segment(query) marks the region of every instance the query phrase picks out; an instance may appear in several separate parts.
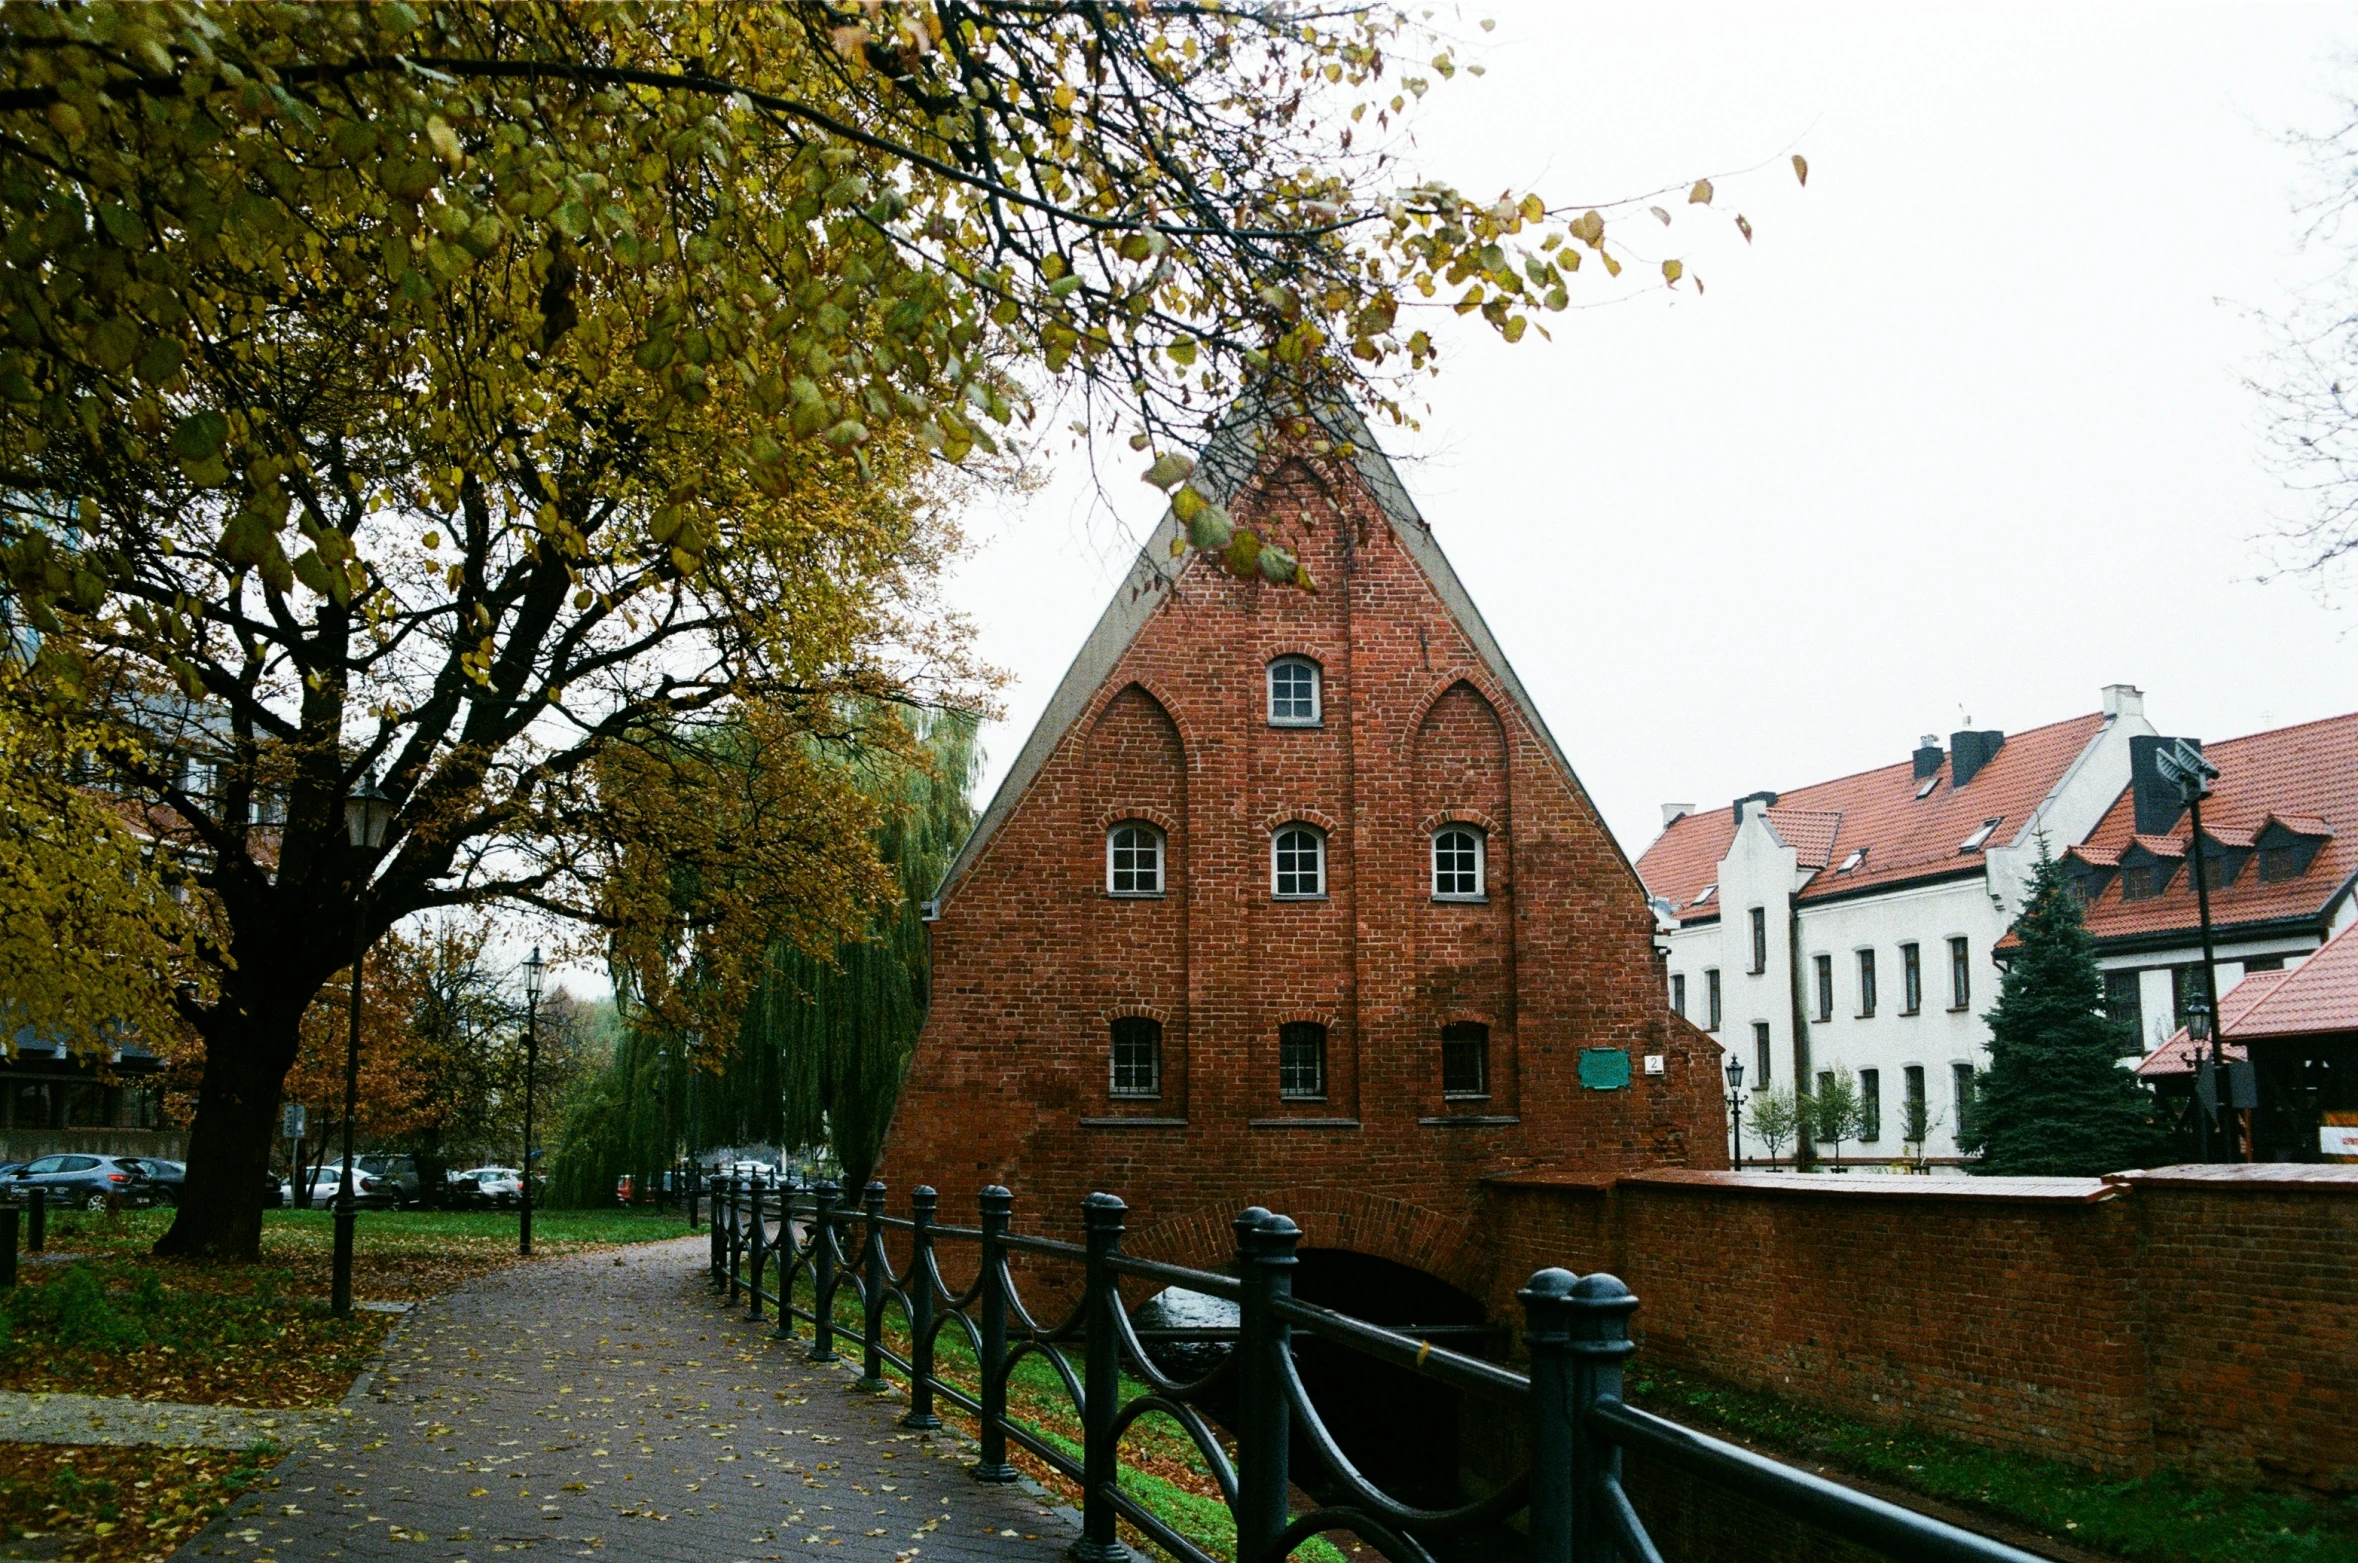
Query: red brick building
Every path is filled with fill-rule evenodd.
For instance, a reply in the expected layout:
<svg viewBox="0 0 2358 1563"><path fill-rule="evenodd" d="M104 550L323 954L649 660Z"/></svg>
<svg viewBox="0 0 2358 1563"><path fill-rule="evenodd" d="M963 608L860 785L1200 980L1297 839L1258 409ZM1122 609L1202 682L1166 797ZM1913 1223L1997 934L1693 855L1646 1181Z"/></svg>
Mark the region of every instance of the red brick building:
<svg viewBox="0 0 2358 1563"><path fill-rule="evenodd" d="M1654 1167L1726 1165L1718 1047L1667 1012L1645 892L1396 476L1355 420L1335 420L1346 458L1243 427L1217 440L1197 478L1238 520L1291 546L1321 584L1317 594L1235 579L1202 555L1173 560L1168 515L1094 630L941 888L933 917L933 1003L884 1156L895 1204L918 1181L940 1188L945 1219L970 1222L981 1185L1012 1187L1022 1229L1071 1232L1085 1193L1108 1188L1129 1201L1132 1250L1203 1264L1228 1253L1235 1211L1260 1203L1301 1221L1308 1244L1402 1263L1495 1302L1523 1277L1495 1276L1474 1226L1489 1174L1562 1166L1599 1178Z"/></svg>

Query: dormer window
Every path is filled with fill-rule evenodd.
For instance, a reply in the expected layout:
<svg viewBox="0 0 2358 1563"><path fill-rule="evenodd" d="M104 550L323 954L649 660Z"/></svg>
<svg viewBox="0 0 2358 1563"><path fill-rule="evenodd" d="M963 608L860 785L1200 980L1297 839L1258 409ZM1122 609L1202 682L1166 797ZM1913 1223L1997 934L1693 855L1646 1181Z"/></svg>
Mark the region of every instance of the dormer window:
<svg viewBox="0 0 2358 1563"><path fill-rule="evenodd" d="M1268 667L1268 720L1271 726L1319 726L1322 720L1321 677L1318 665L1305 657L1289 656L1274 660Z"/></svg>
<svg viewBox="0 0 2358 1563"><path fill-rule="evenodd" d="M2002 820L2002 816L1987 819L1959 844L1959 854L1970 854L1984 849Z"/></svg>
<svg viewBox="0 0 2358 1563"><path fill-rule="evenodd" d="M2264 846L2259 853L2259 880L2264 883L2283 882L2298 878L2303 870L2300 845L2292 843Z"/></svg>

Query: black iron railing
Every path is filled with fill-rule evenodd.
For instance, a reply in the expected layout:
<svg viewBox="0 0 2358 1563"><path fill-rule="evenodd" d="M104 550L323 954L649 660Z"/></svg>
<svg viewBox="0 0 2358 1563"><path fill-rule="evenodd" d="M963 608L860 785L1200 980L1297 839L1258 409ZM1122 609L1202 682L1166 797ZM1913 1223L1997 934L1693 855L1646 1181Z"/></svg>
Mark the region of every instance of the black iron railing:
<svg viewBox="0 0 2358 1563"><path fill-rule="evenodd" d="M940 1223L934 1189L915 1188L908 1217L887 1216L885 1186L870 1182L855 1210L826 1182L809 1189L716 1177L710 1186L712 1286L757 1319L773 1312L780 1339L811 1326L810 1361L838 1361L838 1338L860 1350L863 1388L886 1390L888 1369L908 1384L907 1427L937 1428L943 1401L975 1418L980 1446L977 1480L1013 1482L1012 1444L1081 1486L1083 1533L1070 1554L1086 1563L1129 1558L1117 1534L1122 1520L1187 1563L1217 1561L1122 1485L1119 1445L1142 1416L1165 1415L1194 1442L1237 1525L1236 1563L1278 1563L1309 1536L1349 1531L1397 1563L1432 1563L1434 1546L1510 1524L1525 1534L1532 1563L1661 1563L1621 1479L1625 1450L1894 1558L1939 1563L2038 1563L2032 1556L1630 1407L1621 1396L1635 1298L1615 1276L1543 1269L1521 1290L1528 1375L1300 1301L1291 1294L1299 1230L1288 1217L1253 1207L1236 1217L1235 1274L1194 1270L1123 1253L1124 1202L1101 1192L1085 1200L1080 1245L1014 1233L1009 1191L984 1189L976 1227ZM1481 1500L1441 1509L1409 1504L1384 1491L1356 1468L1314 1406L1294 1363L1297 1332L1523 1412L1530 1466ZM1135 1291L1177 1286L1237 1303L1236 1346L1201 1378L1177 1380L1146 1349L1124 1303L1124 1282ZM1036 1355L1064 1386L1083 1431L1080 1458L1007 1414L1010 1374ZM1026 1309L1013 1274L1014 1257L1079 1270L1080 1300L1062 1320L1044 1325ZM1290 1459L1297 1431L1325 1466L1327 1501L1296 1514ZM935 1373L938 1337L953 1327L971 1349L979 1369L973 1393ZM944 1279L939 1255L950 1244L974 1250L973 1280L957 1290ZM1233 1460L1201 1408L1213 1396L1232 1409ZM856 1336L835 1318L838 1294L856 1297L862 1322ZM907 1356L886 1345L887 1312L897 1308L906 1327ZM886 1234L906 1234L907 1259L893 1268Z"/></svg>

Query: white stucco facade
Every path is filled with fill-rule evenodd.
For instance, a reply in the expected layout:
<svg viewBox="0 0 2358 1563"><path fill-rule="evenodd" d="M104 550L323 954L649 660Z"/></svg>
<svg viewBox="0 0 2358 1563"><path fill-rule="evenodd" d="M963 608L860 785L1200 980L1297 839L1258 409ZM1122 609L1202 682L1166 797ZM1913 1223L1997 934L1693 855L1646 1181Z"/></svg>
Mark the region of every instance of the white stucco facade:
<svg viewBox="0 0 2358 1563"><path fill-rule="evenodd" d="M2044 836L2055 853L2088 835L2130 782L2130 737L2153 733L2135 689L2116 685L2105 690L2101 726L2057 767L2025 817L2005 820L1986 843L1850 892L1841 887L1846 854L1876 844L1828 823L1834 814L1777 810L1765 799L1744 800L1709 902L1679 908L1658 901L1658 938L1674 1003L1744 1062L1747 1104L1767 1089L1794 1086L1798 1074L1848 1069L1876 1104L1870 1138L1839 1147L1844 1163L1895 1164L1903 1158L1904 1107L1912 1082L1920 1082L1931 1123L1923 1154L1938 1162L1957 1157L1959 1071L1986 1068L1988 1028L1983 1017L1995 1000L2000 972L1992 953L2018 911ZM1752 1132L1747 1106L1744 1159L1766 1159L1767 1149ZM1800 835L1822 831L1813 850L1828 861L1807 862ZM1872 956L1874 993L1869 1004L1861 954ZM1710 1013L1715 972L1720 1013ZM1910 950L1917 975L1910 993Z"/></svg>

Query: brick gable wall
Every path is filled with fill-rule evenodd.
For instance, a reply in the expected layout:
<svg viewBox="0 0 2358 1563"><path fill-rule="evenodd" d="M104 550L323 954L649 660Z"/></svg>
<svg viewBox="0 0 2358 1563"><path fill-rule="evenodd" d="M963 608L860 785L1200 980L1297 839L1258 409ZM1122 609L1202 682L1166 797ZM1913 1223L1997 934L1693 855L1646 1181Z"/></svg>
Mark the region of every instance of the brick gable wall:
<svg viewBox="0 0 2358 1563"><path fill-rule="evenodd" d="M1662 1165L1725 1165L1717 1047L1666 1013L1643 889L1590 805L1348 467L1293 459L1268 462L1230 509L1295 547L1323 586L1319 595L1239 581L1195 559L1182 571L1003 822L948 892L933 929L934 999L879 1174L896 1189L932 1182L947 1219L969 1221L978 1188L999 1181L1016 1191L1021 1226L1070 1235L1086 1192L1110 1188L1131 1202L1132 1249L1195 1262L1225 1258L1235 1211L1256 1203L1294 1213L1314 1246L1345 1246L1418 1266L1479 1293L1492 1279L1470 1228L1485 1174L1570 1162L1604 1175ZM1167 893L1159 900L1120 900L1105 893L1105 829L1133 817L1167 831ZM1431 897L1429 831L1450 818L1487 831L1487 902L1438 904ZM1151 1102L1110 1095L1108 1019L1146 1014L1163 1022L1163 1092ZM1281 903L1270 896L1271 830L1299 819L1327 832L1328 897ZM1454 1019L1491 1026L1490 1100L1443 1101L1439 1028ZM1278 1026L1306 1018L1328 1026L1326 1100L1279 1100ZM1273 728L1266 719L1266 666L1291 653L1322 669L1323 724ZM1576 1069L1584 1048L1626 1049L1633 1078L1622 1090L1583 1090ZM1664 1055L1664 1074L1645 1075L1644 1055Z"/></svg>

